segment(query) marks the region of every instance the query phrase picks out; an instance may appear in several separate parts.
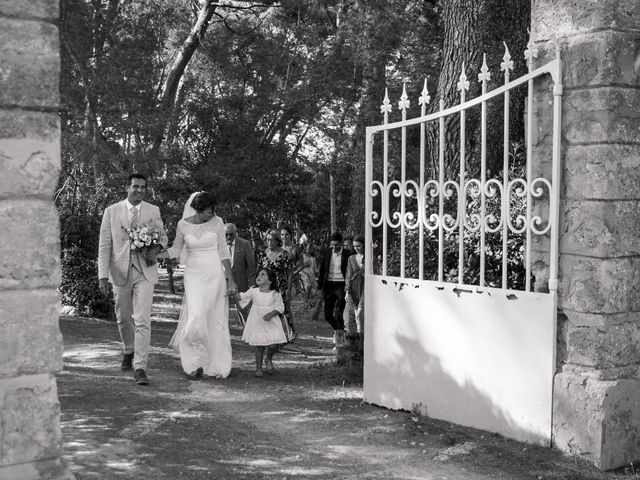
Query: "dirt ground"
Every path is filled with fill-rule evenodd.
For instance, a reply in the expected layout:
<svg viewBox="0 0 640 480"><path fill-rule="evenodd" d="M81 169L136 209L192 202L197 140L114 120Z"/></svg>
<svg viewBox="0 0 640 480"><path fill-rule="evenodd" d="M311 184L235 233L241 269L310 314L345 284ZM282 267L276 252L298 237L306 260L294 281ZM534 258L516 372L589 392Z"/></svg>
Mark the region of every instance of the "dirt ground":
<svg viewBox="0 0 640 480"><path fill-rule="evenodd" d="M148 371L151 383L148 387L136 386L130 373L121 372L118 334L116 324L95 319L63 316L60 322L65 344L64 369L58 376L64 446L64 458L78 479L154 479L422 479L431 480L502 479L627 480L640 478L633 465L615 472L602 473L589 464L556 451L512 441L493 434L416 416L410 412L389 410L363 403L361 370L334 365L330 328L324 321L314 322L300 300L294 303L295 318L301 334L292 348L274 358L277 374L254 379L253 350L240 341L241 331L232 315L233 369L228 379L193 381L183 375L178 358L167 346L175 327L182 296L168 294L165 280L157 287L153 313L152 346Z"/></svg>

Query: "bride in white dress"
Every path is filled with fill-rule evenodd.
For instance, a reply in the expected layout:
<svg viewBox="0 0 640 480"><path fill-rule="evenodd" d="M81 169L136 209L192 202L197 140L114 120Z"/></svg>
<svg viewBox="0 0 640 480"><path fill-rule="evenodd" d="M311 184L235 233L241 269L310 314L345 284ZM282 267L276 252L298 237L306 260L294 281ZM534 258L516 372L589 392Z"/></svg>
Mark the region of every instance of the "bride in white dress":
<svg viewBox="0 0 640 480"><path fill-rule="evenodd" d="M228 317L228 303L227 290L232 293L237 289L231 274L230 255L225 240L224 221L215 214L215 199L211 194L204 192L195 192L189 199L185 207L182 219L178 222L175 239L172 247L157 257L179 257L185 266L184 277L184 294L182 307L177 328L169 344L179 353L183 369L190 378L206 376L224 378L228 376L231 369L232 357Z"/></svg>

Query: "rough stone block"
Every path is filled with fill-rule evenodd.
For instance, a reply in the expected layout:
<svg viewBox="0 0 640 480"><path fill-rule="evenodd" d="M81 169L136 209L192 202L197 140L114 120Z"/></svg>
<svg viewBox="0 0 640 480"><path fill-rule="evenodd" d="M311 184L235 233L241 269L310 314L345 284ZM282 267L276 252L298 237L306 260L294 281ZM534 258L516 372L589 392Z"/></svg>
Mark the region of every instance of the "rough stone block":
<svg viewBox="0 0 640 480"><path fill-rule="evenodd" d="M555 375L553 402L553 440L556 447L566 452L584 457L602 469L607 470L625 466L640 459L640 381L636 379L624 379L612 381L599 380L577 372L563 372Z"/></svg>
<svg viewBox="0 0 640 480"><path fill-rule="evenodd" d="M559 308L577 312L613 314L623 312L635 312L640 311L640 257L631 257L607 259L601 259L590 257L582 257L564 254L560 258L560 279Z"/></svg>
<svg viewBox="0 0 640 480"><path fill-rule="evenodd" d="M60 411L55 378L50 375L34 375L10 379L0 380L0 424L2 428L0 439L0 465L9 465L60 456L62 440L59 421Z"/></svg>
<svg viewBox="0 0 640 480"><path fill-rule="evenodd" d="M603 144L601 145L573 145L566 148L565 161L565 170L563 174L567 199L603 199L607 200L628 199L640 199L640 145L627 145Z"/></svg>
<svg viewBox="0 0 640 480"><path fill-rule="evenodd" d="M575 326L571 321L572 315L566 314L569 319L566 332L566 361L573 364L601 369L606 369L629 366L640 363L640 324L636 321L612 324L605 327L583 326Z"/></svg>
<svg viewBox="0 0 640 480"><path fill-rule="evenodd" d="M0 0L0 16L4 15L12 17L27 18L57 19L59 15L59 0L34 0L26 1L4 0Z"/></svg>
<svg viewBox="0 0 640 480"><path fill-rule="evenodd" d="M26 195L52 198L57 184L60 167L60 123L58 115L53 113L24 111L25 110L0 110L0 171L4 172L0 179L0 198L15 195L22 196Z"/></svg>
<svg viewBox="0 0 640 480"><path fill-rule="evenodd" d="M39 142L55 143L59 143L60 139L60 119L57 113L52 113L22 110L4 110L0 109L0 139L32 139Z"/></svg>
<svg viewBox="0 0 640 480"><path fill-rule="evenodd" d="M0 170L4 173L0 178L0 196L14 195L19 196L33 195L51 198L55 190L60 168L60 146L58 142L46 142L33 139L16 139L6 140L0 139Z"/></svg>
<svg viewBox="0 0 640 480"><path fill-rule="evenodd" d="M0 242L3 246L0 267L0 289L25 289L47 287L57 288L61 282L60 261L60 239L58 214L52 202L35 200L5 200L0 203L0 223L3 227L0 233Z"/></svg>
<svg viewBox="0 0 640 480"><path fill-rule="evenodd" d="M640 2L633 0L533 0L531 12L532 38L536 41L549 39L555 37L564 37L596 30L637 30L640 26Z"/></svg>
<svg viewBox="0 0 640 480"><path fill-rule="evenodd" d="M62 338L58 323L58 314L59 296L56 290L30 290L4 291L0 292L0 304L3 311L3 320L0 324L0 378L13 377L18 375L55 372L62 369Z"/></svg>
<svg viewBox="0 0 640 480"><path fill-rule="evenodd" d="M640 251L640 205L640 200L619 201L583 200L567 200L562 203L560 249L561 253L601 257L613 257L639 255Z"/></svg>
<svg viewBox="0 0 640 480"><path fill-rule="evenodd" d="M0 17L0 105L43 107L57 108L59 103L59 37L57 29L52 23L8 19Z"/></svg>
<svg viewBox="0 0 640 480"><path fill-rule="evenodd" d="M563 104L563 138L571 144L580 143L608 143L617 142L636 143L640 135L640 90L620 87L603 87L590 89L573 90L565 92Z"/></svg>
<svg viewBox="0 0 640 480"><path fill-rule="evenodd" d="M640 40L640 32L599 31L598 32L562 39L561 46L562 74L562 83L565 89L572 89L593 86L601 87L614 85L619 86L624 85L635 87L639 83L634 68L636 57L637 44ZM552 41L538 45L538 55L536 59L536 66L541 66L556 58L556 46Z"/></svg>

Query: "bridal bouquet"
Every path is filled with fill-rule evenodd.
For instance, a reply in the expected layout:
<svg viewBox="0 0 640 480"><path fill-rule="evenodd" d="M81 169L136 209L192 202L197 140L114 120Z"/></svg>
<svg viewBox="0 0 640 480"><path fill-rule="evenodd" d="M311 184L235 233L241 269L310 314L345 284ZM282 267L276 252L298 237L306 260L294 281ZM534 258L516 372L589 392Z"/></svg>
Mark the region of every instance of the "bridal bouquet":
<svg viewBox="0 0 640 480"><path fill-rule="evenodd" d="M130 249L145 252L148 248L158 244L160 236L159 230L155 227L151 225L142 224L130 227L121 227L126 233L128 241L130 242ZM147 266L150 266L154 264L154 260L147 259Z"/></svg>

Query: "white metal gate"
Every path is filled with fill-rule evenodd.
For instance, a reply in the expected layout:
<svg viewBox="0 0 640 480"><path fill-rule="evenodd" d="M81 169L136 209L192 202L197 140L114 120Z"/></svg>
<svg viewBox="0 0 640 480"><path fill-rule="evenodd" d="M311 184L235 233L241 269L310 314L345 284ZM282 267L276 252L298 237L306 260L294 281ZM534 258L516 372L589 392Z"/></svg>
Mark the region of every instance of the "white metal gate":
<svg viewBox="0 0 640 480"><path fill-rule="evenodd" d="M460 103L447 109L441 99L437 113L425 114L430 100L426 80L418 102L422 110L418 118L406 119L410 102L404 87L398 106L403 119L389 124L392 107L387 94L381 107L384 123L366 129L366 243L364 400L392 408L416 409L430 416L505 434L520 440L546 444L551 439L551 398L555 362L560 166L560 132L562 92L560 50L556 45L555 59L534 70L537 49L530 40L525 56L530 73L512 81L509 76L514 64L506 47L501 66L504 78L503 85L488 91L491 76L485 59L478 77L483 93L470 101L465 96L470 84L463 69L459 79ZM509 175L514 166L510 156L510 94L514 88L526 88L525 151L522 176ZM550 158L534 158L534 82L549 81L553 88L549 90L550 117ZM487 176L487 104L498 99L504 100L502 175ZM459 169L447 179L445 118L459 118ZM479 108L480 130L479 160L474 160L467 150L467 112ZM427 170L427 132L430 122L437 124L438 153L437 168ZM519 288L509 284L510 268L522 258L523 283ZM545 292L532 292L532 262L545 265L536 271L536 287L549 284ZM417 158L407 158L409 132L418 144L415 148ZM472 283L465 276L472 260L478 279ZM522 251L510 256L513 245L522 245ZM380 132L383 137L378 145L374 141ZM399 136L397 142L390 142L390 135Z"/></svg>

